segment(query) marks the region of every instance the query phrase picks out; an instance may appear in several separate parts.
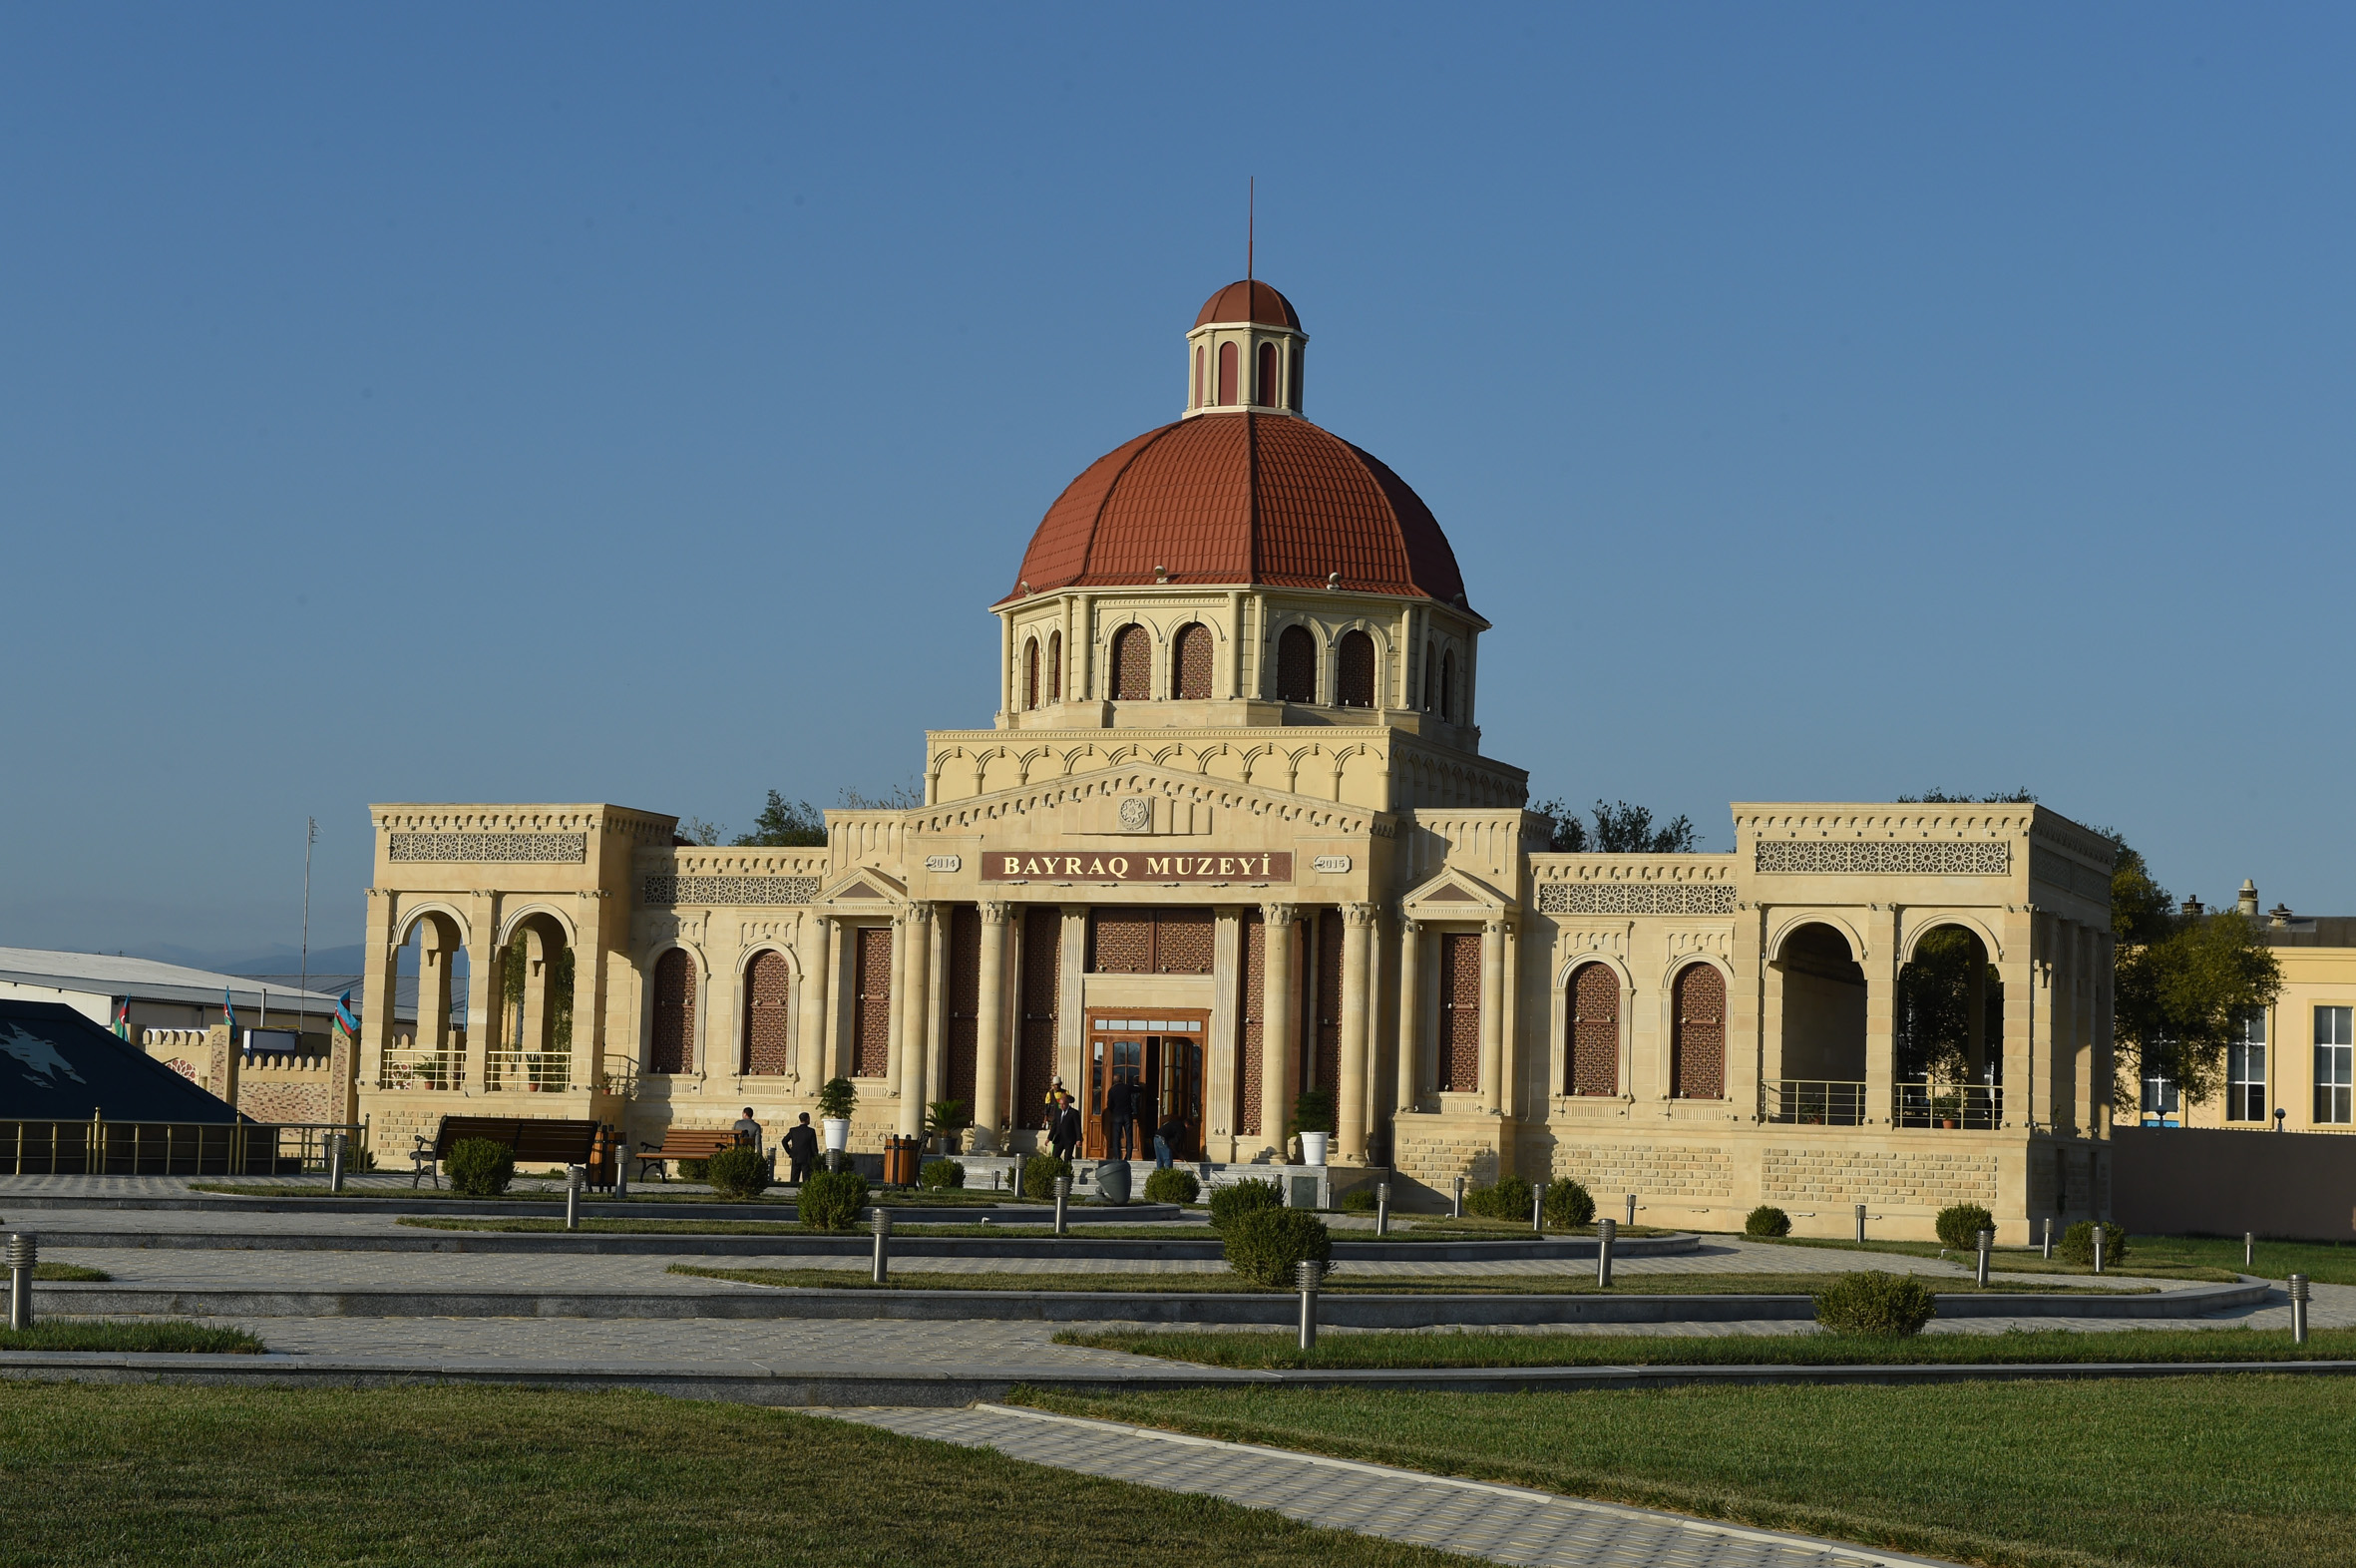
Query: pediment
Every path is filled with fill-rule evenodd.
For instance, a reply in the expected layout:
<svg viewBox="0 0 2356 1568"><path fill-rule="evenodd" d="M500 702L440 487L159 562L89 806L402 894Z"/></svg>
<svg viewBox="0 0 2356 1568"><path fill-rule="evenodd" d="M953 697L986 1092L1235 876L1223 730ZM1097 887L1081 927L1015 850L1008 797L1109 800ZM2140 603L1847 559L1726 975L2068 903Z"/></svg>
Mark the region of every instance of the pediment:
<svg viewBox="0 0 2356 1568"><path fill-rule="evenodd" d="M858 867L844 874L830 885L818 901L824 905L870 906L880 909L906 902L908 892L904 882L874 868Z"/></svg>
<svg viewBox="0 0 2356 1568"><path fill-rule="evenodd" d="M1481 879L1449 867L1405 895L1401 900L1401 912L1411 918L1435 920L1471 920L1512 913L1518 908L1514 898Z"/></svg>

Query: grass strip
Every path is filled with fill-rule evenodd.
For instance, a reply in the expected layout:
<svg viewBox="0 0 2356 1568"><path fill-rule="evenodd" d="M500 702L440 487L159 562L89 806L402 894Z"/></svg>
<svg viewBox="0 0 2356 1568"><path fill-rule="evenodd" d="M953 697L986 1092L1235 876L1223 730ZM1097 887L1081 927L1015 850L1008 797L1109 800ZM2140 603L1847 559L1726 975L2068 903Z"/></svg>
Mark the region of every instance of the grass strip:
<svg viewBox="0 0 2356 1568"><path fill-rule="evenodd" d="M1172 1273L1122 1272L1071 1273L908 1271L892 1272L882 1288L857 1268L821 1269L731 1268L681 1263L669 1266L668 1273L785 1288L1042 1292L1153 1292L1179 1294L1276 1294L1228 1272ZM1808 1295L1832 1282L1833 1275L1720 1275L1674 1274L1623 1276L1609 1292L1597 1290L1592 1275L1509 1275L1385 1277L1375 1273L1345 1272L1328 1277L1326 1294L1438 1295ZM1973 1294L1971 1281L1939 1281L1940 1294Z"/></svg>
<svg viewBox="0 0 2356 1568"><path fill-rule="evenodd" d="M1324 1335L1313 1352L1302 1353L1294 1335L1238 1330L1183 1332L1069 1332L1055 1335L1056 1343L1226 1368L1261 1370L1385 1370L1634 1366L1780 1366L2046 1365L2074 1363L2315 1361L2356 1360L2356 1329L2315 1330L2306 1346L2293 1346L2287 1330L2169 1329L2085 1332L2057 1329L1986 1334L1958 1333L1888 1339L1803 1332L1776 1335L1685 1336L1455 1332L1353 1332Z"/></svg>
<svg viewBox="0 0 2356 1568"><path fill-rule="evenodd" d="M262 1340L242 1330L213 1327L185 1321L125 1322L62 1319L40 1322L25 1330L0 1329L0 1351L224 1354L262 1354L266 1348Z"/></svg>
<svg viewBox="0 0 2356 1568"><path fill-rule="evenodd" d="M827 1234L809 1230L796 1221L736 1220L702 1220L690 1218L608 1218L584 1217L580 1231L606 1234L761 1235L793 1238ZM443 1231L542 1234L565 1232L562 1219L535 1217L468 1217L404 1216L395 1219L398 1225ZM1072 1235L1082 1238L1215 1241L1219 1235L1207 1226L1175 1224L1124 1226L1094 1223L1073 1228ZM898 1224L894 1236L966 1236L982 1238L1053 1237L1052 1226L958 1224ZM832 1235L868 1235L864 1229Z"/></svg>
<svg viewBox="0 0 2356 1568"><path fill-rule="evenodd" d="M1005 1456L782 1410L627 1393L419 1386L382 1390L216 1389L143 1385L0 1385L0 1476L7 1477L9 1562L328 1565L462 1563L478 1568L604 1564L887 1564L972 1562L1119 1568L1170 1561L1261 1568L1463 1568L1464 1558L1295 1523L1271 1512L1023 1463Z"/></svg>
<svg viewBox="0 0 2356 1568"><path fill-rule="evenodd" d="M1760 1386L1519 1393L1198 1388L1085 1399L1028 1389L1014 1396L1037 1407L1790 1529L1999 1568L2090 1568L2094 1565L2200 1565L2204 1568L2295 1568L2345 1561L2356 1530L2356 1404L2339 1378L2253 1377L2110 1379L2048 1383L1987 1380L1935 1386Z"/></svg>
<svg viewBox="0 0 2356 1568"><path fill-rule="evenodd" d="M37 1262L34 1268L34 1280L44 1282L97 1283L113 1280L113 1276L105 1270L61 1262Z"/></svg>
<svg viewBox="0 0 2356 1568"><path fill-rule="evenodd" d="M545 1191L521 1187L487 1200L445 1189L352 1186L337 1194L325 1185L191 1181L187 1188L199 1193L272 1198L327 1198L396 1201L563 1201L565 1194L561 1185ZM1045 1210L1052 1207L1011 1193L969 1192L960 1190L872 1189L869 1202L892 1207L1029 1206ZM588 1206L750 1204L792 1206L797 1200L793 1193L779 1189L754 1198L725 1198L708 1191L664 1192L633 1187L626 1197L584 1194Z"/></svg>
<svg viewBox="0 0 2356 1568"><path fill-rule="evenodd" d="M2109 1262L2102 1277L2159 1278L2228 1284L2239 1277L2236 1270L2201 1261L2189 1255L2132 1239L2129 1257L2123 1262ZM1874 1253L1936 1259L1971 1268L1976 1253L1945 1248L1936 1242L1869 1241L1863 1244L1835 1239L1791 1237L1744 1237L1747 1241L1781 1247ZM2093 1277L2092 1266L2069 1263L2059 1256L2046 1261L2039 1248L1994 1248L1991 1260L1994 1271L2024 1274ZM2234 1244L2234 1262L2238 1263L2239 1247Z"/></svg>

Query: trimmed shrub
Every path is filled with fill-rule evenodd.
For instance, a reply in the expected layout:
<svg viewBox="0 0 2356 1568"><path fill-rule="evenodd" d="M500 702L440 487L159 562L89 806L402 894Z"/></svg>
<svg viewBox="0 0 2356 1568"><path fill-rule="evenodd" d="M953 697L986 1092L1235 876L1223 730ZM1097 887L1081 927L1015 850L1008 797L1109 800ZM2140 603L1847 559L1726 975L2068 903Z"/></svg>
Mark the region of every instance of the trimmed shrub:
<svg viewBox="0 0 2356 1568"><path fill-rule="evenodd" d="M1596 1205L1592 1195L1582 1184L1570 1179L1557 1179L1547 1186L1543 1199L1543 1225L1553 1229L1569 1229L1587 1226L1595 1219Z"/></svg>
<svg viewBox="0 0 2356 1568"><path fill-rule="evenodd" d="M2062 1256L2067 1262L2092 1266L2094 1222L2079 1222L2067 1229L2058 1248ZM2128 1236L2123 1226L2113 1223L2105 1223L2105 1267L2123 1260L2128 1254Z"/></svg>
<svg viewBox="0 0 2356 1568"><path fill-rule="evenodd" d="M856 1228L862 1210L868 1206L869 1190L866 1178L854 1169L837 1172L820 1171L811 1175L801 1187L798 1199L798 1219L805 1228L825 1232L844 1232Z"/></svg>
<svg viewBox="0 0 2356 1568"><path fill-rule="evenodd" d="M1329 1089L1302 1090L1296 1098L1291 1131L1296 1132L1321 1132L1331 1135L1337 1131L1334 1095Z"/></svg>
<svg viewBox="0 0 2356 1568"><path fill-rule="evenodd" d="M1143 1198L1150 1203L1192 1204L1199 1198L1201 1185L1194 1173L1174 1168L1154 1170L1148 1177L1143 1188Z"/></svg>
<svg viewBox="0 0 2356 1568"><path fill-rule="evenodd" d="M1024 1196L1039 1201L1052 1201L1054 1194L1054 1182L1059 1178L1070 1178L1073 1174L1070 1161L1048 1155L1032 1155L1025 1160L1022 1169L1022 1189Z"/></svg>
<svg viewBox="0 0 2356 1568"><path fill-rule="evenodd" d="M1274 1180L1248 1178L1213 1190L1209 1202L1209 1220L1214 1229L1226 1230L1230 1223L1246 1214L1283 1208L1283 1192Z"/></svg>
<svg viewBox="0 0 2356 1568"><path fill-rule="evenodd" d="M1342 1212L1369 1214L1376 1212L1378 1205L1376 1194L1372 1186L1356 1188L1342 1196L1338 1205Z"/></svg>
<svg viewBox="0 0 2356 1568"><path fill-rule="evenodd" d="M489 1139L463 1139L454 1144L445 1163L453 1191L466 1196L496 1196L507 1191L514 1177L515 1167L513 1150L507 1145Z"/></svg>
<svg viewBox="0 0 2356 1568"><path fill-rule="evenodd" d="M817 1114L822 1119L850 1119L854 1114L858 1096L856 1088L850 1079L839 1076L827 1081L820 1089L816 1097Z"/></svg>
<svg viewBox="0 0 2356 1568"><path fill-rule="evenodd" d="M967 1172L963 1163L944 1158L927 1161L920 1171L919 1187L931 1190L962 1189L966 1186Z"/></svg>
<svg viewBox="0 0 2356 1568"><path fill-rule="evenodd" d="M1978 1231L1994 1227L1993 1215L1983 1207L1969 1203L1952 1205L1941 1210L1935 1220L1935 1233L1944 1246L1965 1251L1977 1250Z"/></svg>
<svg viewBox="0 0 2356 1568"><path fill-rule="evenodd" d="M1791 1222L1785 1211L1770 1205L1760 1205L1745 1218L1744 1234L1751 1237L1775 1238L1788 1236L1791 1231Z"/></svg>
<svg viewBox="0 0 2356 1568"><path fill-rule="evenodd" d="M765 1190L775 1178L770 1159L752 1147L736 1147L717 1152L706 1163L708 1179L716 1195L732 1198L754 1198Z"/></svg>
<svg viewBox="0 0 2356 1568"><path fill-rule="evenodd" d="M1494 1186L1475 1188L1465 1196L1466 1212L1486 1218L1511 1222L1526 1222L1531 1214L1533 1191L1529 1183L1519 1176L1503 1176Z"/></svg>
<svg viewBox="0 0 2356 1568"><path fill-rule="evenodd" d="M1930 1290L1912 1276L1873 1272L1845 1273L1814 1296L1817 1321L1827 1331L1838 1334L1890 1338L1916 1336L1936 1313L1936 1301Z"/></svg>
<svg viewBox="0 0 2356 1568"><path fill-rule="evenodd" d="M1308 1211L1270 1208L1237 1215L1223 1230L1224 1255L1232 1272L1264 1288L1285 1289L1296 1284L1295 1266L1304 1261L1329 1262L1331 1254L1331 1236L1324 1222Z"/></svg>
<svg viewBox="0 0 2356 1568"><path fill-rule="evenodd" d="M700 1182L709 1180L710 1160L681 1159L671 1162L681 1180Z"/></svg>

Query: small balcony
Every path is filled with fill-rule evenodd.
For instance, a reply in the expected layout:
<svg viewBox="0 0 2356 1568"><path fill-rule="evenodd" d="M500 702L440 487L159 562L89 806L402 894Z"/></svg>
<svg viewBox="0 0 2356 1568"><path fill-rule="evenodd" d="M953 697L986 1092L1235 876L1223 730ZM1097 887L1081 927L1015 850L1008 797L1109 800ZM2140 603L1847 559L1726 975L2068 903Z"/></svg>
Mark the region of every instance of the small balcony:
<svg viewBox="0 0 2356 1568"><path fill-rule="evenodd" d="M1861 1081L1781 1079L1762 1084L1763 1121L1779 1124L1841 1126L1862 1126L1866 1123L1867 1084Z"/></svg>
<svg viewBox="0 0 2356 1568"><path fill-rule="evenodd" d="M1892 1125L1899 1127L1989 1131L2001 1127L2003 1117L2002 1088L1982 1083L1909 1082L1893 1085Z"/></svg>

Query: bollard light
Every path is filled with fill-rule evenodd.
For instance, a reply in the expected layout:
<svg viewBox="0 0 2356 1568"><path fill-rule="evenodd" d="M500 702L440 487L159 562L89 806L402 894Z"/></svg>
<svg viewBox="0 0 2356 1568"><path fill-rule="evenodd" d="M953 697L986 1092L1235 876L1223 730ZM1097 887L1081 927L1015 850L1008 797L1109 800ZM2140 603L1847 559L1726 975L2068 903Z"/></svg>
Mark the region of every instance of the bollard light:
<svg viewBox="0 0 2356 1568"><path fill-rule="evenodd" d="M2245 1231L2244 1238L2244 1270L2254 1269L2254 1233Z"/></svg>
<svg viewBox="0 0 2356 1568"><path fill-rule="evenodd" d="M2107 1227L2098 1220L2093 1222L2091 1236L2092 1244L2093 1272L2098 1275L2104 1273L2107 1235Z"/></svg>
<svg viewBox="0 0 2356 1568"><path fill-rule="evenodd" d="M328 1174L331 1193L341 1194L344 1189L345 1165L345 1135L339 1132L330 1132L328 1136Z"/></svg>
<svg viewBox="0 0 2356 1568"><path fill-rule="evenodd" d="M1542 1234L1543 1228L1542 1220L1543 1204L1547 1183L1542 1181L1534 1185L1533 1192L1531 1219L1533 1233Z"/></svg>
<svg viewBox="0 0 2356 1568"><path fill-rule="evenodd" d="M34 1324L32 1288L38 1252L37 1236L29 1233L11 1234L6 1247L6 1262L10 1273L9 1328L16 1331L29 1330Z"/></svg>
<svg viewBox="0 0 2356 1568"><path fill-rule="evenodd" d="M1054 1180L1054 1234L1059 1237L1067 1234L1067 1206L1071 1184L1071 1178L1060 1176Z"/></svg>
<svg viewBox="0 0 2356 1568"><path fill-rule="evenodd" d="M1608 1217L1597 1221L1598 1244L1597 1267L1597 1284L1599 1289L1609 1289L1612 1284L1613 1251L1616 1234L1616 1223Z"/></svg>
<svg viewBox="0 0 2356 1568"><path fill-rule="evenodd" d="M615 1152L613 1199L619 1201L627 1198L628 1190L628 1180L629 1152L626 1145L620 1145Z"/></svg>
<svg viewBox="0 0 2356 1568"><path fill-rule="evenodd" d="M2052 1258L2054 1222L2053 1217L2049 1216L2043 1220L2042 1237L2042 1255L2045 1260L2050 1262Z"/></svg>
<svg viewBox="0 0 2356 1568"><path fill-rule="evenodd" d="M886 1283L888 1275L888 1248L892 1227L892 1219L889 1211L878 1205L873 1212L874 1251L872 1280L875 1285L881 1286Z"/></svg>
<svg viewBox="0 0 2356 1568"><path fill-rule="evenodd" d="M566 1231L573 1232L579 1229L581 1200L587 1174L586 1166L575 1164L567 1167Z"/></svg>
<svg viewBox="0 0 2356 1568"><path fill-rule="evenodd" d="M1389 1200L1389 1186L1387 1182L1377 1183L1375 1194L1376 1198L1376 1237L1386 1237L1387 1231Z"/></svg>
<svg viewBox="0 0 2356 1568"><path fill-rule="evenodd" d="M1626 1210L1626 1226L1635 1227L1638 1207L1638 1194L1630 1193L1625 1196Z"/></svg>
<svg viewBox="0 0 2356 1568"><path fill-rule="evenodd" d="M1857 1204L1854 1208L1854 1240L1861 1245L1867 1240L1866 1229L1867 1221L1866 1204Z"/></svg>
<svg viewBox="0 0 2356 1568"><path fill-rule="evenodd" d="M1995 1231L1990 1228L1982 1228L1977 1232L1976 1285L1984 1290L1989 1284L1992 1252L1995 1240Z"/></svg>
<svg viewBox="0 0 2356 1568"><path fill-rule="evenodd" d="M1454 1219L1461 1219L1463 1211L1464 1177L1460 1174L1454 1178L1450 1217Z"/></svg>
<svg viewBox="0 0 2356 1568"><path fill-rule="evenodd" d="M1305 1353L1315 1350L1317 1334L1317 1301L1324 1265L1315 1260L1302 1260L1296 1266L1296 1278L1301 1300L1299 1347Z"/></svg>
<svg viewBox="0 0 2356 1568"><path fill-rule="evenodd" d="M2289 1276L2287 1284L2291 1310L2291 1326L2294 1345L2305 1345L2308 1340L2309 1281L2307 1275L2294 1273Z"/></svg>

